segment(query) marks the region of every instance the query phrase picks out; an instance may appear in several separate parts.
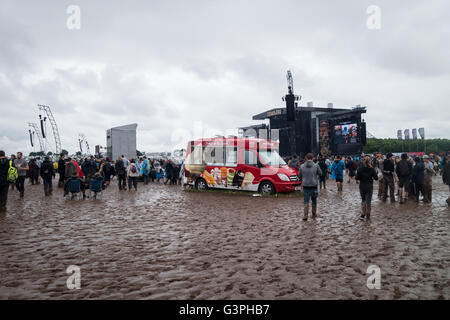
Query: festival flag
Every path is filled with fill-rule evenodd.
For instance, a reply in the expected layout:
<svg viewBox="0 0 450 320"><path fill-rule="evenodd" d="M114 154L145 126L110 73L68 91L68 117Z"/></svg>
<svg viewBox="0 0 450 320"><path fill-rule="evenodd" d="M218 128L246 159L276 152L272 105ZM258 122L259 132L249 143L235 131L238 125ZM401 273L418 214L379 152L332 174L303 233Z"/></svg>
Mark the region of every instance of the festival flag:
<svg viewBox="0 0 450 320"><path fill-rule="evenodd" d="M421 139L425 139L425 133L424 128L419 128L418 130L419 134L421 137Z"/></svg>
<svg viewBox="0 0 450 320"><path fill-rule="evenodd" d="M405 140L409 140L409 129L405 129L404 132L404 134Z"/></svg>

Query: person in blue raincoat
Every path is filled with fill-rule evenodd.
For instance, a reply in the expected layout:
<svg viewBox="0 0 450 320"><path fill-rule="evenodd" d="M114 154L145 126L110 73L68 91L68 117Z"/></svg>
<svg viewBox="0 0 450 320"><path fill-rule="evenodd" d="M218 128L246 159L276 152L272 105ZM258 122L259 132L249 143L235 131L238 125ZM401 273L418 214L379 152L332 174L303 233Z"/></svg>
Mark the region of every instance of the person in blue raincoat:
<svg viewBox="0 0 450 320"><path fill-rule="evenodd" d="M146 184L148 184L150 177L150 164L145 155L141 164L141 166L144 182Z"/></svg>
<svg viewBox="0 0 450 320"><path fill-rule="evenodd" d="M331 177L329 178L336 180L338 191L342 191L343 189L344 172L345 168L345 164L341 157L337 156L336 156L333 163L330 165Z"/></svg>

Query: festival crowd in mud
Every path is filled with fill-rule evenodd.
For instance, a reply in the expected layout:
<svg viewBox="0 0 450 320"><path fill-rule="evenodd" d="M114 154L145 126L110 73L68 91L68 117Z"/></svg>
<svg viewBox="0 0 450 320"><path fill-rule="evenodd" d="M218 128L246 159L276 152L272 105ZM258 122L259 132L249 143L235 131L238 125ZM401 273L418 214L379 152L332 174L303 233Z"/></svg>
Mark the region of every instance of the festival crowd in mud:
<svg viewBox="0 0 450 320"><path fill-rule="evenodd" d="M182 164L169 159L149 159L145 156L132 159L128 159L123 156L113 162L108 158L99 159L92 156L82 159L71 158L62 153L58 161L53 161L47 156L42 162L40 157L25 160L21 152L11 155L9 159L5 156L4 151L0 151L0 176L1 194L0 211L6 211L6 204L9 190L17 189L20 198L24 198L26 179L33 185L42 183L45 196L53 196L53 180L58 179L57 188L64 188L64 197L71 195L72 200L76 194L81 194L83 199L87 199L86 190L94 191L94 196L108 187L112 180L116 177L120 190L137 190L139 181L147 185L150 181L167 184L177 184L181 182Z"/></svg>
<svg viewBox="0 0 450 320"><path fill-rule="evenodd" d="M410 199L419 202L421 194L423 203L430 203L432 199L432 176L441 175L443 183L450 187L450 153L442 157L425 155L421 157L412 157L405 153L399 157L389 153L384 156L380 155L347 157L324 157L307 154L304 160L295 155L286 161L289 167L297 169L302 184L304 199L304 221L308 219L310 201L312 205L312 217L315 218L317 214L318 188L327 189L327 180L331 179L336 182L338 192L344 191L344 176L348 177L347 183L354 181L359 185L362 209L361 218L370 218L373 189L373 182L379 180L378 197L385 203L389 197L391 203L398 201L402 204ZM90 196L95 197L109 186L115 177L120 190L137 191L138 182L146 183L153 182L168 184L181 184L183 175L183 162L179 163L169 159L148 159L146 156L128 159L121 155L115 162L107 158L100 159L93 156L82 159L75 159L62 154L56 163L46 156L42 162L39 157L25 160L21 151L7 159L4 151L0 151L0 212L6 212L8 191L17 189L20 198L24 198L27 178L32 185L43 183L44 196L53 196L53 181L58 173L58 188L64 188L64 197L71 195L72 199L78 194L86 199L86 190L90 190ZM450 207L450 195L446 202ZM397 194L395 194L395 185L397 185Z"/></svg>

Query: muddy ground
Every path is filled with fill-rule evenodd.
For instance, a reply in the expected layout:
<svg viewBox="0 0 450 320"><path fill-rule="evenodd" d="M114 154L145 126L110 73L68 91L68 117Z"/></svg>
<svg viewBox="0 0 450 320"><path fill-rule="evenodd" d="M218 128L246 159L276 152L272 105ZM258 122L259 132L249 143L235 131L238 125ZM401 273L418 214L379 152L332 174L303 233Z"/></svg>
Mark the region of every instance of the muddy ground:
<svg viewBox="0 0 450 320"><path fill-rule="evenodd" d="M436 176L433 204L384 204L375 198L370 222L359 219L360 204L356 184L346 185L342 194L338 193L335 186L330 184L329 190L320 192L319 217L314 221L302 222L303 203L301 198L254 197L246 195L187 192L180 187L157 184L140 185L137 192L119 191L115 184L105 191L102 200L64 200L60 189L50 198L44 198L42 186L26 186L25 200L19 200L17 191L10 192L7 214L0 215L0 299L298 299L450 299L450 211L445 203L450 189ZM378 265L381 270L381 290L369 290L366 285L368 265ZM65 271L72 264L81 268L81 290L69 290L65 284L69 276Z"/></svg>

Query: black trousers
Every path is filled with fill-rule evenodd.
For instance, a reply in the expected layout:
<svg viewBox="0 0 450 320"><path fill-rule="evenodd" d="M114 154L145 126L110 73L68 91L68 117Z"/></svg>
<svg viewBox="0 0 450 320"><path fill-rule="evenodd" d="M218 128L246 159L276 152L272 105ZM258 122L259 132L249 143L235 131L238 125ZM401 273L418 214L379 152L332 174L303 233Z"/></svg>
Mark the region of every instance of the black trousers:
<svg viewBox="0 0 450 320"><path fill-rule="evenodd" d="M16 186L17 190L21 193L24 193L25 189L24 184L25 186L25 181L26 177L24 176L19 176L16 181Z"/></svg>
<svg viewBox="0 0 450 320"><path fill-rule="evenodd" d="M63 187L65 184L65 175L60 173L59 178L58 187Z"/></svg>
<svg viewBox="0 0 450 320"><path fill-rule="evenodd" d="M0 209L5 208L6 208L7 199L9 187L9 184L5 184L7 185L1 185L0 188Z"/></svg>
<svg viewBox="0 0 450 320"><path fill-rule="evenodd" d="M416 182L415 185L415 195L417 202L419 199L420 194L422 194L423 197L426 198L425 188L423 183Z"/></svg>
<svg viewBox="0 0 450 320"><path fill-rule="evenodd" d="M44 190L44 192L48 192L51 188L52 190L52 179L51 177L49 178L43 178Z"/></svg>
<svg viewBox="0 0 450 320"><path fill-rule="evenodd" d="M389 195L391 199L395 199L394 190L395 186L394 185L394 177L391 175L384 174L383 177L383 200L386 200L388 196L388 192L389 190Z"/></svg>
<svg viewBox="0 0 450 320"><path fill-rule="evenodd" d="M121 174L119 175L118 176L118 180L119 188L120 190L125 189L126 189L126 176L125 174Z"/></svg>
<svg viewBox="0 0 450 320"><path fill-rule="evenodd" d="M129 177L128 180L128 187L131 191L132 185L137 191L138 177Z"/></svg>
<svg viewBox="0 0 450 320"><path fill-rule="evenodd" d="M362 201L362 204L366 204L369 206L371 206L372 197L373 193L373 184L371 183L360 183L359 190L360 188L360 193Z"/></svg>

